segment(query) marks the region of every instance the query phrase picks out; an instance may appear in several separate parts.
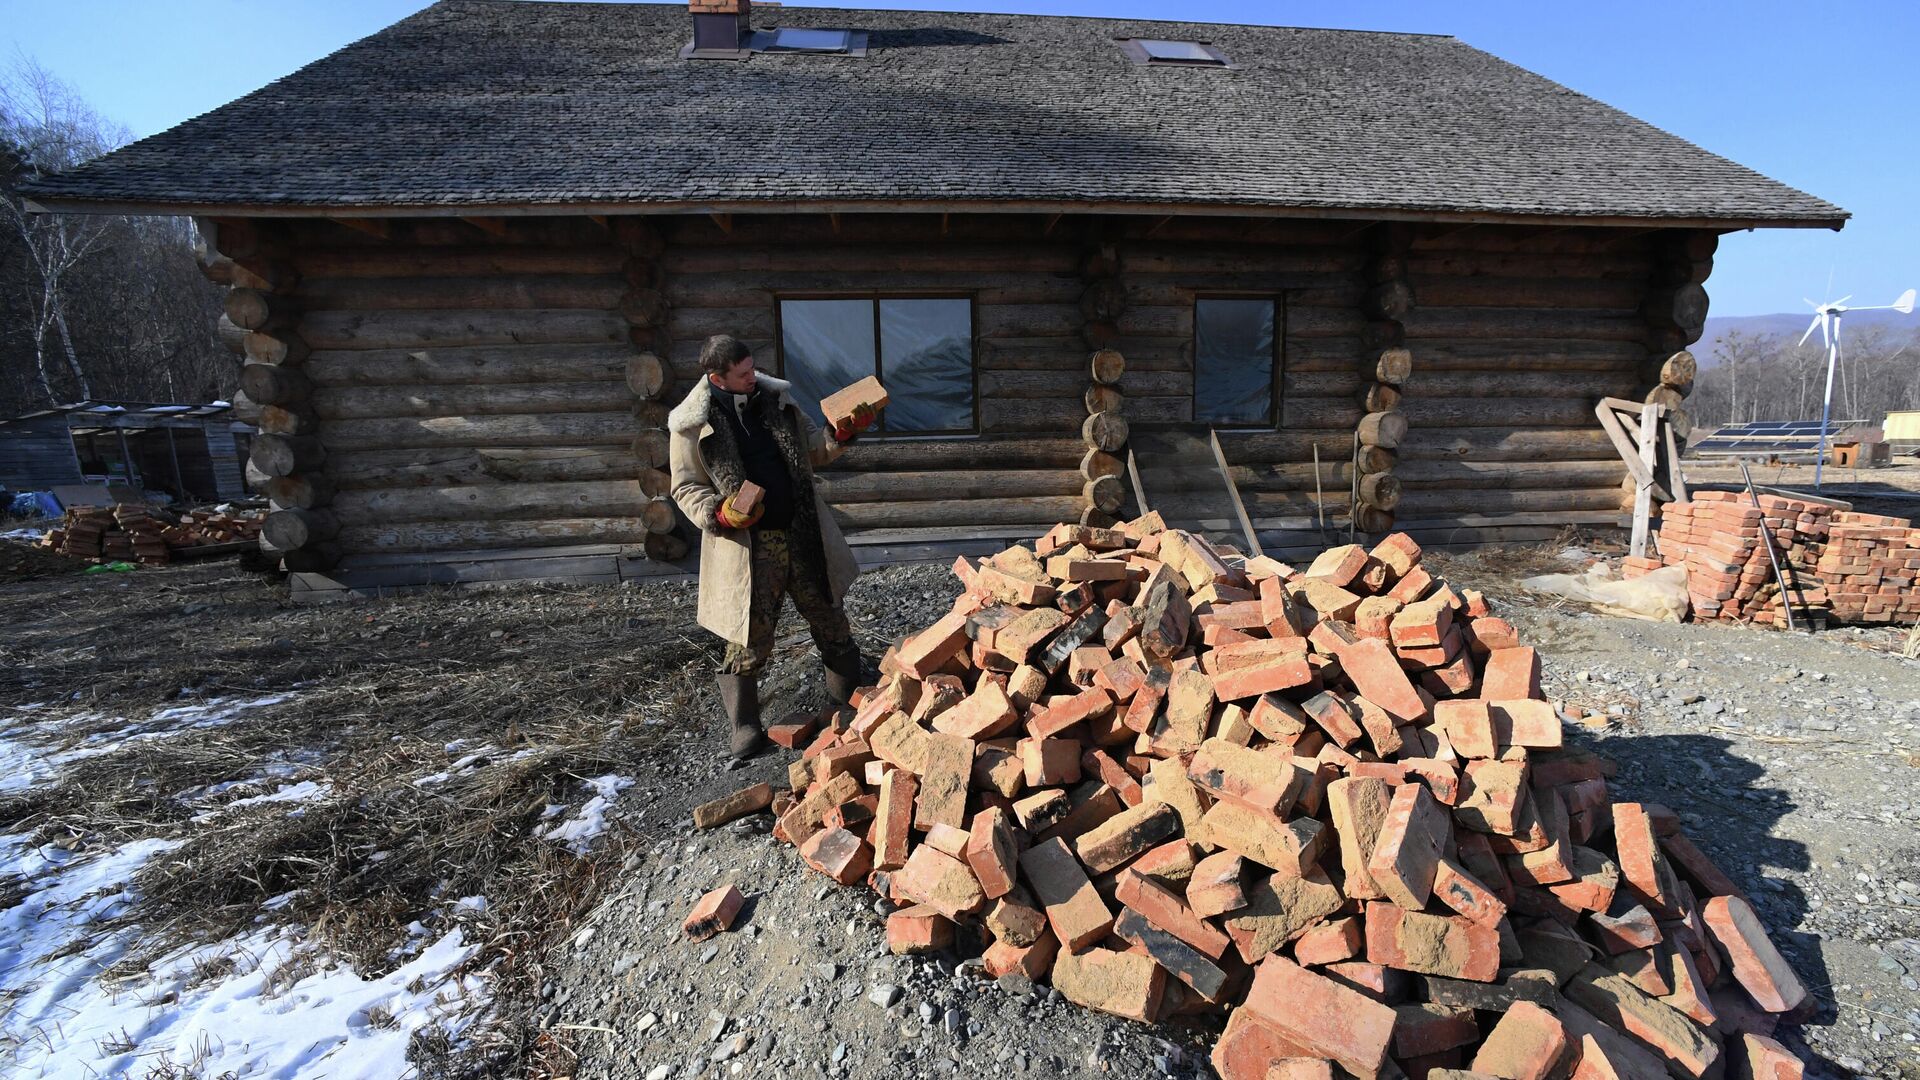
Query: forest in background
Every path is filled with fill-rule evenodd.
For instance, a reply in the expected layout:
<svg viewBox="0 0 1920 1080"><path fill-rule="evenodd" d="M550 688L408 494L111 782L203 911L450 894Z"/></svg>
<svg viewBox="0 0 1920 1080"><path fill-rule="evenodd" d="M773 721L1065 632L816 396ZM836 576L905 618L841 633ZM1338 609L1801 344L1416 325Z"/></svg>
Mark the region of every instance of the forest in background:
<svg viewBox="0 0 1920 1080"><path fill-rule="evenodd" d="M1799 333L1787 334L1728 328L1694 349L1703 362L1686 407L1696 427L1709 429L1733 422L1818 420L1821 414L1828 356L1818 330L1802 345ZM1896 326L1869 323L1844 329L1840 361L1835 370L1831 418L1835 421L1859 420L1879 424L1888 412L1920 408L1920 336Z"/></svg>
<svg viewBox="0 0 1920 1080"><path fill-rule="evenodd" d="M28 179L74 166L127 142L126 132L100 117L71 89L26 59L0 72L0 418L81 399L205 402L230 396L238 376L237 360L214 337L223 290L201 276L195 256L193 227L187 218L32 214L16 192Z"/></svg>

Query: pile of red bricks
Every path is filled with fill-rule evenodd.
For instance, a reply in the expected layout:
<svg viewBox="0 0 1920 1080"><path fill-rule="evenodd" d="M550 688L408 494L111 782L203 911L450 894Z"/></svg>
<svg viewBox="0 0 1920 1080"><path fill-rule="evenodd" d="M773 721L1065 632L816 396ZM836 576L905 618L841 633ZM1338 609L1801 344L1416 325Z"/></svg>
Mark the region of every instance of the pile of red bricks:
<svg viewBox="0 0 1920 1080"><path fill-rule="evenodd" d="M881 683L857 694L857 709L774 727L775 740L805 752L790 768L791 791L759 785L698 809L695 823L707 828L771 805L777 837L798 847L807 865L845 885L864 883L902 906L886 923L892 950L981 952L988 974L1046 980L1075 1003L1144 1022L1192 1012L1226 1014L1213 1064L1227 1080L1345 1076L1631 1077L1718 1075L1729 1061L1798 1070L1770 1032L1810 999L1739 892L1658 805L1610 801L1610 761L1562 746L1562 719L1540 693L1538 658L1474 591L1456 591L1424 569L1410 537L1327 550L1304 571L1164 528L1154 515L1114 529L1059 525L1036 544L953 567L966 588L947 615L887 653Z"/></svg>
<svg viewBox="0 0 1920 1080"><path fill-rule="evenodd" d="M1910 623L1920 619L1920 598L1911 587L1920 568L1920 532L1903 519L1840 511L1823 504L1768 495L1758 496L1759 507L1744 492L1697 492L1692 500L1665 506L1657 539L1659 559L1625 559L1625 576L1632 577L1664 565L1686 565L1692 610L1697 618L1756 621L1783 627L1782 595L1772 566L1776 560L1786 575L1795 618L1802 626L1823 627L1829 619L1852 623ZM1769 533L1775 550L1770 560L1765 540Z"/></svg>

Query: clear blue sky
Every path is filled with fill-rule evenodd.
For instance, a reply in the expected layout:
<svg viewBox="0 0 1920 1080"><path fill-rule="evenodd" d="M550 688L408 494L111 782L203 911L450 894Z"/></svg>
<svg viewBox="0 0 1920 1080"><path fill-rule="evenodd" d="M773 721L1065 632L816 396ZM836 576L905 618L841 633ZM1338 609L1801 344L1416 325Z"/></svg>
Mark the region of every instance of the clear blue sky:
<svg viewBox="0 0 1920 1080"><path fill-rule="evenodd" d="M1914 119L1920 104L1920 67L1912 58L1920 36L1920 3L1782 3L1612 0L1606 3L1332 2L1121 0L953 0L925 3L905 2L841 6L1174 18L1450 34L1854 212L1845 231L1775 230L1731 235L1723 240L1709 286L1715 316L1803 310L1802 296L1820 299L1831 272L1835 297L1851 292L1861 304L1888 303L1902 289L1920 284L1920 144ZM419 0L65 0L0 0L0 44L34 58L82 92L101 113L142 137L223 104L427 5Z"/></svg>

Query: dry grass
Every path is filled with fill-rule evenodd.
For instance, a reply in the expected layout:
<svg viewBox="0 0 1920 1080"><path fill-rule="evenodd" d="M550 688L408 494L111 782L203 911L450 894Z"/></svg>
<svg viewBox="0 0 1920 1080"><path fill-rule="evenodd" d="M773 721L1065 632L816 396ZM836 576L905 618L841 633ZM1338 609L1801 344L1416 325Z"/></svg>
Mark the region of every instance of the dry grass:
<svg viewBox="0 0 1920 1080"><path fill-rule="evenodd" d="M0 799L0 829L82 847L156 835L184 839L185 845L150 863L137 880L140 901L124 918L145 926L144 947L122 965L123 974L184 943L221 940L251 927L268 899L283 898L271 917L308 926L311 940L349 961L366 977L392 970L408 924L471 894L488 897L486 910L457 914L469 940L484 943L470 968L488 971L502 1013L531 1012L547 944L565 934L627 860L633 839L614 827L585 858L534 835L549 804L578 803L585 778L642 771L666 732L693 724L715 652L693 629L691 592L533 588L494 593L436 594L341 608L288 608L270 584L210 568L179 568L123 587L71 580L37 582L34 606L0 608L14 622L0 647L0 705L42 702L57 688L79 692L33 716L76 718L71 737L118 727L189 695L292 693L283 703L244 712L229 724L136 743L70 764L61 782ZM453 1075L524 1061L533 1037L508 1028L457 1056L431 1026L414 1048L424 1075ZM217 803L274 790L291 772L332 786L317 802L256 804L194 821ZM210 785L264 776L209 803L193 794ZM415 782L482 748L485 754L436 784ZM12 585L0 591L0 606L20 599Z"/></svg>

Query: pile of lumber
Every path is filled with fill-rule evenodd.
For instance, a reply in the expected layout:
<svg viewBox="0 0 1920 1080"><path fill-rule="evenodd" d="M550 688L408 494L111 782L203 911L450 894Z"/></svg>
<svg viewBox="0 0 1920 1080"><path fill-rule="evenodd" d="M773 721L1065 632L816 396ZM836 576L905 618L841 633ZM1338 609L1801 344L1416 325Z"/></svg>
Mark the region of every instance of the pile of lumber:
<svg viewBox="0 0 1920 1080"><path fill-rule="evenodd" d="M1753 499L1743 493L1708 491L1664 508L1658 536L1659 558L1627 559L1624 573L1630 577L1666 565L1686 565L1691 602L1696 618L1750 621L1784 627L1787 602L1799 626L1821 628L1831 620L1849 623L1911 623L1920 620L1920 596L1912 587L1920 568L1920 532L1904 519L1837 510L1829 505L1765 494ZM1774 569L1776 561L1788 582L1784 600Z"/></svg>
<svg viewBox="0 0 1920 1080"><path fill-rule="evenodd" d="M759 784L695 810L703 828L771 807L778 839L796 845L808 866L844 885L866 884L901 907L886 922L892 950L978 952L988 975L1045 980L1074 1003L1145 1022L1193 1012L1226 1015L1213 1065L1228 1080L1281 1076L1439 1077L1451 1068L1491 1077L1719 1075L1730 1061L1786 1067L1793 1057L1769 1037L1779 1017L1807 1008L1810 998L1735 885L1682 833L1675 813L1655 804L1611 801L1608 760L1562 746L1562 719L1540 693L1538 657L1476 592L1454 589L1422 567L1420 548L1405 535L1327 550L1304 570L1210 545L1151 516L1114 529L1059 525L1037 543L953 568L966 588L945 616L885 654L880 683L857 694L855 709L776 724L770 735L804 754L789 768L790 791Z"/></svg>
<svg viewBox="0 0 1920 1080"><path fill-rule="evenodd" d="M127 561L145 565L166 565L179 553L189 553L219 545L257 540L264 513L190 510L174 521L141 504L123 503L108 507L68 507L61 525L48 531L40 546L71 558L103 562Z"/></svg>

